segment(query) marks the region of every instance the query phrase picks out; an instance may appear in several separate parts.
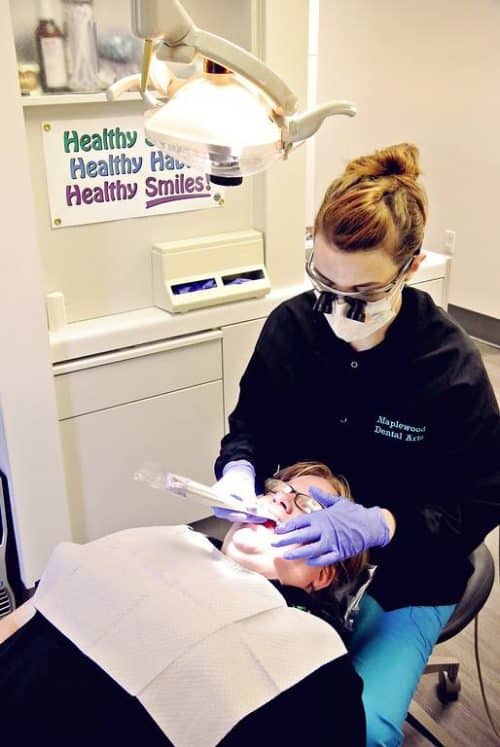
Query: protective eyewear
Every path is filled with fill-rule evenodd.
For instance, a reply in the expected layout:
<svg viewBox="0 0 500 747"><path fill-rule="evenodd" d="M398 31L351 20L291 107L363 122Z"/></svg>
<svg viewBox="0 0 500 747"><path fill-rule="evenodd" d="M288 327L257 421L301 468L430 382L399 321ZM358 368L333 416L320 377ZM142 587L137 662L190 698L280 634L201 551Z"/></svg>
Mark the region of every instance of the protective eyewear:
<svg viewBox="0 0 500 747"><path fill-rule="evenodd" d="M309 514L316 511L322 510L323 506L310 495L298 491L289 483L287 483L275 478L271 478L265 481L264 486L266 494L271 493L275 495L293 495L294 504L298 509L304 513Z"/></svg>
<svg viewBox="0 0 500 747"><path fill-rule="evenodd" d="M327 292L333 295L335 300L337 298L349 301L360 301L364 303L376 301L388 294L393 290L410 267L414 257L419 252L415 252L404 264L398 271L395 277L390 282L383 286L371 289L369 291L351 292L347 292L338 290L330 279L324 276L314 265L314 249L308 259L305 266L306 272L312 283L315 290L321 294Z"/></svg>

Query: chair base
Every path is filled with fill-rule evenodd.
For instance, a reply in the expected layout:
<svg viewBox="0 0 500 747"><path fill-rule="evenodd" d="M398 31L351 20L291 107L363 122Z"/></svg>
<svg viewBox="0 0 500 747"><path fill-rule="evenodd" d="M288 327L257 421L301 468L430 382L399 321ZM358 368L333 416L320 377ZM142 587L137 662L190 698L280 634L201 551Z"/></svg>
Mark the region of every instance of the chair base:
<svg viewBox="0 0 500 747"><path fill-rule="evenodd" d="M457 679L459 667L459 661L456 659L452 659L449 657L443 657L432 654L429 659L425 668L424 674L443 671L447 672L450 679L452 680Z"/></svg>
<svg viewBox="0 0 500 747"><path fill-rule="evenodd" d="M446 703L457 699L460 688L460 682L458 677L459 667L459 660L433 655L429 659L423 674L439 672L438 696L442 703ZM439 746L446 747L451 744L449 736L416 702L412 701L407 717L408 723L433 744Z"/></svg>

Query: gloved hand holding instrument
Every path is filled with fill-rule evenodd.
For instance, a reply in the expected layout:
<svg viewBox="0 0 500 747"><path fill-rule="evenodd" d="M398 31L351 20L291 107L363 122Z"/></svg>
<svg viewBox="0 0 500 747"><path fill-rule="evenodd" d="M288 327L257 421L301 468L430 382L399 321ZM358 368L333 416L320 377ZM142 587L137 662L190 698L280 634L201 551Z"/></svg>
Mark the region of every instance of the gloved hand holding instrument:
<svg viewBox="0 0 500 747"><path fill-rule="evenodd" d="M246 460L236 460L225 465L221 479L213 487L214 493L223 499L241 500L241 511L216 506L212 507L214 515L218 518L233 522L240 522L265 523L268 517L257 514L257 502L255 490L255 471L251 463Z"/></svg>
<svg viewBox="0 0 500 747"><path fill-rule="evenodd" d="M326 566L358 554L372 547L381 547L387 545L391 538L391 531L385 511L377 506L370 508L366 508L344 497L327 493L316 487L310 487L309 494L323 506L323 510L294 517L276 528L275 533L281 536L271 544L275 547L301 544L302 546L289 551L284 557L291 560L301 558L306 558L309 566Z"/></svg>
<svg viewBox="0 0 500 747"><path fill-rule="evenodd" d="M235 465L230 474L228 469L222 479L215 486L210 487L184 476L166 471L157 462L147 462L134 473L134 479L147 484L154 489L167 491L186 500L210 507L216 516L232 522L246 523L265 523L270 517L263 515L266 511L261 511L257 506L254 484L254 473L252 465L244 460L243 464L236 462L230 464Z"/></svg>

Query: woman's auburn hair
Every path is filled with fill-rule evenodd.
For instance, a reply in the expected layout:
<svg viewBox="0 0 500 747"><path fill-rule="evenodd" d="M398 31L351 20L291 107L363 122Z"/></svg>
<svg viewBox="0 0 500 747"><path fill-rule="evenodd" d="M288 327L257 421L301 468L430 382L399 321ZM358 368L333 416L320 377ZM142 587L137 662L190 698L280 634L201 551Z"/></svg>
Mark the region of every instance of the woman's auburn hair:
<svg viewBox="0 0 500 747"><path fill-rule="evenodd" d="M274 477L286 483L295 477L304 476L316 476L325 479L332 487L335 494L354 500L351 495L349 486L345 478L335 475L329 467L323 463L311 461L303 461L282 469L277 472ZM335 589L352 583L362 571L367 562L367 553L364 552L334 564L336 572L331 588Z"/></svg>
<svg viewBox="0 0 500 747"><path fill-rule="evenodd" d="M366 251L383 248L392 256L396 264L402 265L421 248L427 214L427 198L425 190L418 180L420 174L418 149L415 145L402 143L350 161L341 175L333 181L327 189L323 201L315 219L314 234L319 233L328 243L345 252Z"/></svg>

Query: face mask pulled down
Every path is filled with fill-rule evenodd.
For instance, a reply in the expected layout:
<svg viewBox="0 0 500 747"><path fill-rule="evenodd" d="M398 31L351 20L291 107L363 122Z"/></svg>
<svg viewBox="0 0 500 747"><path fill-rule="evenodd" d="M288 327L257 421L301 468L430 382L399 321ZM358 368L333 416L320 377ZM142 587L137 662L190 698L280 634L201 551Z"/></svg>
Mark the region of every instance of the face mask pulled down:
<svg viewBox="0 0 500 747"><path fill-rule="evenodd" d="M349 343L369 337L395 318L396 314L394 299L397 291L394 291L384 299L373 302L366 302L364 307L365 321L361 322L347 317L351 307L348 302L342 299L336 299L333 303L332 313L324 313L325 317L332 330L337 337Z"/></svg>

